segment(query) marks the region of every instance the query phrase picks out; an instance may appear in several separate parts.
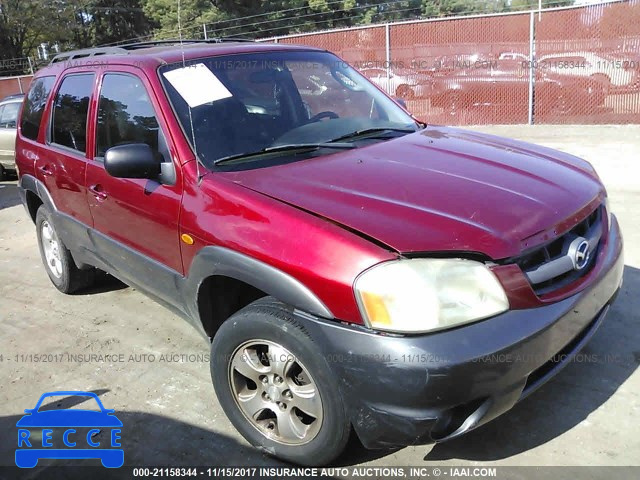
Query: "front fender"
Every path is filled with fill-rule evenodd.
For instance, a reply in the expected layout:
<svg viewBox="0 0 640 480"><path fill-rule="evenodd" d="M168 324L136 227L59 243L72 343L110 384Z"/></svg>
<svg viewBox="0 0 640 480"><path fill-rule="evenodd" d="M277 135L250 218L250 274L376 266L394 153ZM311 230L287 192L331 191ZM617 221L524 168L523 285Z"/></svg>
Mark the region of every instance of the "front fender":
<svg viewBox="0 0 640 480"><path fill-rule="evenodd" d="M200 250L195 256L188 276L185 282L184 297L190 299L188 313L194 318L199 319L197 300L200 287L206 278L217 275L232 278L250 285L298 309L323 318L333 319L334 315L320 299L308 288L298 280L286 273L272 266L248 256L224 247L214 246L207 246Z"/></svg>

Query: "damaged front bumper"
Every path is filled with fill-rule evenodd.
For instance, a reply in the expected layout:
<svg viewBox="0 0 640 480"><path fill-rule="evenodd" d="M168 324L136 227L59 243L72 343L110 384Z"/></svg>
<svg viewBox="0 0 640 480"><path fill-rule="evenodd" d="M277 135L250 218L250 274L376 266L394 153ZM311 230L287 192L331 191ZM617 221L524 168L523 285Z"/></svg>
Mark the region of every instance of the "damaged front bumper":
<svg viewBox="0 0 640 480"><path fill-rule="evenodd" d="M557 373L588 341L602 322L621 285L624 266L621 235L615 218L609 236L600 274L580 293L553 304L531 309L513 310L486 320L446 331L416 336L392 336L333 322L307 318L306 326L323 351L329 365L340 382L341 392L355 430L365 447L377 448L443 441L459 436L487 422L510 409Z"/></svg>

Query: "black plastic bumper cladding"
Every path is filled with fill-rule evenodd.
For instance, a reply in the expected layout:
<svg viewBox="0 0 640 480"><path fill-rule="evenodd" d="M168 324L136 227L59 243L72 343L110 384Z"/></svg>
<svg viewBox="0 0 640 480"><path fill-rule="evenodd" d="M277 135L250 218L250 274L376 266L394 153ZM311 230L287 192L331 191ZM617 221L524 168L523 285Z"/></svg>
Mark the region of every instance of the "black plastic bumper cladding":
<svg viewBox="0 0 640 480"><path fill-rule="evenodd" d="M588 341L601 323L620 286L623 273L622 240L615 218L609 234L602 272L582 292L557 303L529 310L514 310L477 323L442 332L417 336L387 336L333 322L307 318L306 324L313 338L323 350L330 367L341 381L341 391L357 434L366 447L375 448L448 440L479 426L507 411L557 373Z"/></svg>

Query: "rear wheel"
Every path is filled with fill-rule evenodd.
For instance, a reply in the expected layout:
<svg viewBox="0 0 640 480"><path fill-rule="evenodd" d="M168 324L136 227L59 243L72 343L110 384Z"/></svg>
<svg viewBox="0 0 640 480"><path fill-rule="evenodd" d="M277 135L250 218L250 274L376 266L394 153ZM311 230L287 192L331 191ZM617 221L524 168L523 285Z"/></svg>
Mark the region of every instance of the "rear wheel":
<svg viewBox="0 0 640 480"><path fill-rule="evenodd" d="M343 451L351 430L337 382L324 357L304 328L285 305L268 296L254 302L229 318L221 327L213 339L211 359L211 372L216 394L227 416L241 434L253 445L273 455L294 463L320 465L330 462Z"/></svg>
<svg viewBox="0 0 640 480"><path fill-rule="evenodd" d="M51 281L57 289L64 293L72 293L78 290L89 286L93 283L95 276L95 269L78 269L69 251L60 238L55 228L51 212L43 205L38 210L36 216L36 223L37 235L40 253L47 273Z"/></svg>
<svg viewBox="0 0 640 480"><path fill-rule="evenodd" d="M2 181L6 179L6 171L2 165L0 165L0 181Z"/></svg>

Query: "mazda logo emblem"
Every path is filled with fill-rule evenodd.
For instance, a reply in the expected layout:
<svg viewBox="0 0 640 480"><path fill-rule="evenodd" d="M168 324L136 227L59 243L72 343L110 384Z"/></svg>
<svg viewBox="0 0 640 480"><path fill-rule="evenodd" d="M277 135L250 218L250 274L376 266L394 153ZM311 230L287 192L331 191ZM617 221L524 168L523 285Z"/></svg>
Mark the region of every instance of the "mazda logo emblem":
<svg viewBox="0 0 640 480"><path fill-rule="evenodd" d="M575 270L580 270L586 266L589 260L589 243L587 240L583 240L577 245L574 256L574 266Z"/></svg>

